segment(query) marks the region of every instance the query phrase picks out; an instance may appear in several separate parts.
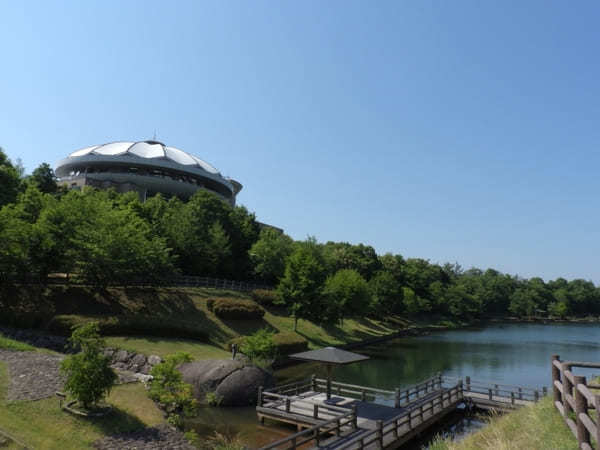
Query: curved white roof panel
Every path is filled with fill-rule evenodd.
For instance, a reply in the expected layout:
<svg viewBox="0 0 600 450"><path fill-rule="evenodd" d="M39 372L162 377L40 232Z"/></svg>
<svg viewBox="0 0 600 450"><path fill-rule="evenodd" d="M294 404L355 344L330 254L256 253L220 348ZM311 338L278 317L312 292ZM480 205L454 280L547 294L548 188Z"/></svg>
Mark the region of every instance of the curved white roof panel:
<svg viewBox="0 0 600 450"><path fill-rule="evenodd" d="M140 142L117 142L83 148L70 154L69 158L89 155L112 156L129 154L138 157L148 159L165 159L184 166L191 167L196 167L215 175L220 175L219 171L211 165L201 159L174 147L168 147L159 142L153 141L142 141Z"/></svg>

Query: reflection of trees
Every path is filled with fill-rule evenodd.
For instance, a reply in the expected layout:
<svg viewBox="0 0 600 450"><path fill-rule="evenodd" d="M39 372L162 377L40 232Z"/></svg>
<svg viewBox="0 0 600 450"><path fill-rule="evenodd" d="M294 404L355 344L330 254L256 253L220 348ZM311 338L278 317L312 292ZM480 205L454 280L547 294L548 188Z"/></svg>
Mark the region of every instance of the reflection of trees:
<svg viewBox="0 0 600 450"><path fill-rule="evenodd" d="M339 381L387 389L392 389L415 383L438 372L451 376L471 376L475 379L494 380L504 383L538 387L549 383L549 362L551 354L558 353L573 360L598 360L600 345L600 327L576 324L562 325L511 324L494 326L476 330L455 330L417 338L400 339L362 348L356 351L371 356L372 360L337 368L334 373L334 378ZM279 371L278 376L287 379L298 379L315 373L322 378L326 375L323 367L317 364L303 364Z"/></svg>

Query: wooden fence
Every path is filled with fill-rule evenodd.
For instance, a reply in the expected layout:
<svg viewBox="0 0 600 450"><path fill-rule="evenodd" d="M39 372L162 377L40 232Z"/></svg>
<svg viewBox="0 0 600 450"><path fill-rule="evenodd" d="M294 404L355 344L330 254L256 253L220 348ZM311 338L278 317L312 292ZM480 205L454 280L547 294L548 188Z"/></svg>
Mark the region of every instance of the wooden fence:
<svg viewBox="0 0 600 450"><path fill-rule="evenodd" d="M560 361L559 355L553 355L551 365L553 394L554 404L565 420L567 425L578 441L579 448L583 450L593 450L591 437L600 445L600 395L593 392L589 388L600 388L600 386L588 383L586 376L573 375L573 368L600 368L600 363L567 361Z"/></svg>
<svg viewBox="0 0 600 450"><path fill-rule="evenodd" d="M234 290L239 291L251 291L257 289L270 290L274 289L273 286L257 283L200 276L184 275L178 275L173 277L163 278L158 277L143 279L135 279L120 281L108 281L107 286L126 287L159 286L164 287L203 287ZM37 285L44 285L48 284L61 285L89 285L89 282L80 279L73 275L69 276L52 276L44 279L38 278L24 278L5 280L16 284Z"/></svg>

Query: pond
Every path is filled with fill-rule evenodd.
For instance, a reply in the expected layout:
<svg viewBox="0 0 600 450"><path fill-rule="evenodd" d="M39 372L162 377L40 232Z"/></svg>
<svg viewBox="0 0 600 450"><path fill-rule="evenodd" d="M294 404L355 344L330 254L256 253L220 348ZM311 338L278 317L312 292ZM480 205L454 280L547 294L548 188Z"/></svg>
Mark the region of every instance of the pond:
<svg viewBox="0 0 600 450"><path fill-rule="evenodd" d="M454 330L434 333L428 336L396 339L375 345L361 348L356 351L370 356L371 360L338 368L334 372L333 378L338 381L392 390L410 385L440 372L446 376L462 377L469 376L476 380L498 382L539 388L550 385L550 359L552 354L559 354L563 360L600 361L600 324L496 324L481 328ZM290 433L290 428L269 426L260 427L253 407L227 409L205 409L194 426L201 435L216 429L222 433L238 433L247 444L254 448ZM278 383L309 377L312 373L325 378L325 372L320 365L307 363L286 368L277 372ZM475 419L460 420L457 416L435 432L454 433L460 437L482 426L481 422ZM600 375L600 370L579 371L584 376Z"/></svg>

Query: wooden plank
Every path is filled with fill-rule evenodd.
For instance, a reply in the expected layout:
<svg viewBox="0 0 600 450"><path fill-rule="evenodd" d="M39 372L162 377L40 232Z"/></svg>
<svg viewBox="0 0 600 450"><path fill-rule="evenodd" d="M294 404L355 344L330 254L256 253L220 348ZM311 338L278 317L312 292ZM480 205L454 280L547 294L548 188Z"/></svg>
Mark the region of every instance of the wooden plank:
<svg viewBox="0 0 600 450"><path fill-rule="evenodd" d="M560 401L555 401L555 406L559 412L563 417L565 416L564 407Z"/></svg>
<svg viewBox="0 0 600 450"><path fill-rule="evenodd" d="M596 437L598 431L597 426L589 416L585 413L580 413L579 415L579 419L585 426L592 436Z"/></svg>

